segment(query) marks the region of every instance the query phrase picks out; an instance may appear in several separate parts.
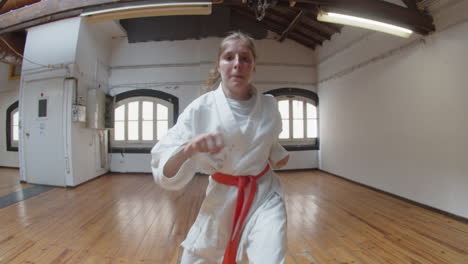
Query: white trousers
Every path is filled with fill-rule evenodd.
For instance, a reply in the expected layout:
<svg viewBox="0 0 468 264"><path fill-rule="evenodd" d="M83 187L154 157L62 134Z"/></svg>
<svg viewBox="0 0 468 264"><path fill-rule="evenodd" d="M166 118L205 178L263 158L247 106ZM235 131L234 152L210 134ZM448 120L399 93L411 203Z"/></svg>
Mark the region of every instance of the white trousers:
<svg viewBox="0 0 468 264"><path fill-rule="evenodd" d="M242 234L247 236L247 245L245 245L245 255L242 260L237 264L283 264L286 256L287 242L286 236L287 224L287 219L285 205L283 200L279 195L274 194L259 211L252 228L249 234ZM188 250L184 250L180 264L221 264L209 261L200 257ZM218 259L222 259L222 256L213 256Z"/></svg>

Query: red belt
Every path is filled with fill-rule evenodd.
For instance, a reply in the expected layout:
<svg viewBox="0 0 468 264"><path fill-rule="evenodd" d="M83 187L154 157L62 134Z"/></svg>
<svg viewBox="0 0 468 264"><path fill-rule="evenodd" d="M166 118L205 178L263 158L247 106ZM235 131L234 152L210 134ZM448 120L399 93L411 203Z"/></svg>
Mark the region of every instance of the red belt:
<svg viewBox="0 0 468 264"><path fill-rule="evenodd" d="M259 174L254 176L250 175L246 176L237 176L218 173L213 174L212 178L219 183L232 186L238 186L238 194L236 203L236 207L232 229L229 242L226 248L222 264L236 264L237 251L243 224L253 202L257 189L257 180L265 174L270 168L268 164L267 164L264 170ZM250 182L251 184L249 194L246 202L244 205L244 192L245 188Z"/></svg>

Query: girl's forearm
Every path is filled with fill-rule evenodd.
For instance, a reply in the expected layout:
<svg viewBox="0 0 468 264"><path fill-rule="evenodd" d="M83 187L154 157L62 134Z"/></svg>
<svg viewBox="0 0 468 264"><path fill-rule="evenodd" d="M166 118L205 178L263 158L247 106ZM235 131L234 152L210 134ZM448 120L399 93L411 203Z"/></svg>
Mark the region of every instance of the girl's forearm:
<svg viewBox="0 0 468 264"><path fill-rule="evenodd" d="M183 164L189 157L185 152L184 149L182 149L178 152L167 161L163 169L163 173L166 177L171 178L175 176Z"/></svg>

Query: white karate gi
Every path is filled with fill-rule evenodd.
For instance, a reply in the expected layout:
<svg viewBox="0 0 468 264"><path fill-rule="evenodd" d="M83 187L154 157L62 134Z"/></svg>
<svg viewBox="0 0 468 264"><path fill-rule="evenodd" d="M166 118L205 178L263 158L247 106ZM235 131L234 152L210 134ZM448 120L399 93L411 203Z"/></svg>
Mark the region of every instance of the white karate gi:
<svg viewBox="0 0 468 264"><path fill-rule="evenodd" d="M287 152L278 142L278 136L281 131L281 120L276 101L272 96L260 94L252 87L255 102L246 124L238 124L220 84L216 90L205 94L193 101L180 116L175 126L168 131L167 135L158 142L152 150L152 170L155 181L164 188L174 190L182 189L193 177L196 172L202 172L210 175L216 172L233 175L257 175L264 169L270 159L273 165L287 156ZM284 262L286 251L286 213L281 186L276 174L271 169L257 181L258 187L253 204L246 219L237 254L237 263L279 264ZM182 244L185 249L181 264L207 263L221 263L226 246L230 238L237 195L237 187L218 183L210 177L206 195L196 220ZM181 150L188 141L201 133L221 131L224 139L225 148L214 156L208 153L197 153L185 162L174 177L168 178L163 174L163 168L169 158Z"/></svg>

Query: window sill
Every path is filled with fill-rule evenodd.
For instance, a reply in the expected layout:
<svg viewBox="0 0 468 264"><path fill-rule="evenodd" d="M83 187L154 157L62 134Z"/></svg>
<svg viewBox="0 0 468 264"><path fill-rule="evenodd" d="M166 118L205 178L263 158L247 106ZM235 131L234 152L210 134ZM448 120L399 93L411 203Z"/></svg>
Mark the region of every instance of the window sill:
<svg viewBox="0 0 468 264"><path fill-rule="evenodd" d="M144 147L134 148L136 147L130 148L121 148L113 147L115 148L111 148L110 153L136 153L134 154L142 153L149 154L151 151L152 147Z"/></svg>
<svg viewBox="0 0 468 264"><path fill-rule="evenodd" d="M18 147L14 146L7 146L7 151L12 152L18 152Z"/></svg>
<svg viewBox="0 0 468 264"><path fill-rule="evenodd" d="M113 153L133 153L137 154L150 153L152 148L153 147L127 147L129 148L113 147L115 148L111 148L110 152ZM291 145L286 145L282 144L283 147L288 151L302 151L315 150L319 150L319 146L317 145L295 145L289 144Z"/></svg>
<svg viewBox="0 0 468 264"><path fill-rule="evenodd" d="M315 150L319 150L319 146L317 145L286 145L282 144L283 147L288 151L300 151Z"/></svg>

